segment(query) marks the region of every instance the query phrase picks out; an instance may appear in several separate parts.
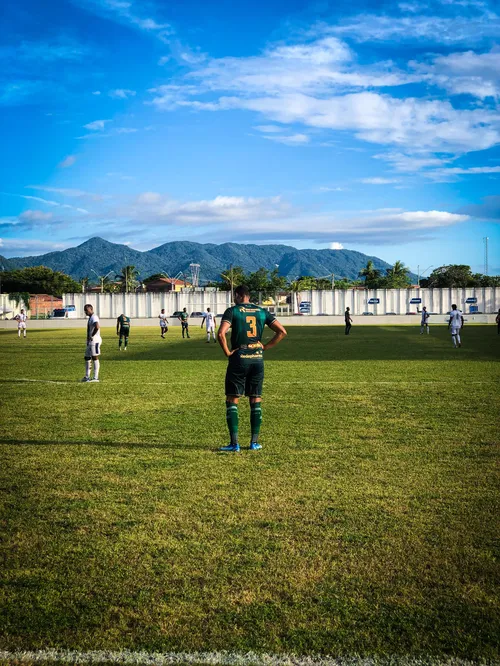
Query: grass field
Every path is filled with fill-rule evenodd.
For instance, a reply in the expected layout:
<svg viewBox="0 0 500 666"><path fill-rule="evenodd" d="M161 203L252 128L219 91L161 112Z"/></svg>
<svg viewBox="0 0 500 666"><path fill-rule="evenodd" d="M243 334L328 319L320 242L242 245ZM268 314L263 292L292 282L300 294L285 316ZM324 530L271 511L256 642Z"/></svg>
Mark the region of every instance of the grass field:
<svg viewBox="0 0 500 666"><path fill-rule="evenodd" d="M226 363L217 344L205 344L198 327L190 340L181 340L179 329L171 329L163 342L156 328L133 328L128 351L118 353L115 331L104 329L100 384L78 384L84 373L85 330L35 331L33 322L24 341L13 331L0 331L0 458L2 554L1 579L0 650L51 648L168 651L223 650L308 654L453 657L499 660L500 613L498 563L499 505L499 338L493 325L464 328L462 349L454 350L446 327L433 327L431 336L419 336L418 327L358 327L347 338L338 327L294 327L280 347L267 353L262 451L220 455L214 449L227 443L223 382ZM249 438L249 408L240 407L240 432L243 445Z"/></svg>

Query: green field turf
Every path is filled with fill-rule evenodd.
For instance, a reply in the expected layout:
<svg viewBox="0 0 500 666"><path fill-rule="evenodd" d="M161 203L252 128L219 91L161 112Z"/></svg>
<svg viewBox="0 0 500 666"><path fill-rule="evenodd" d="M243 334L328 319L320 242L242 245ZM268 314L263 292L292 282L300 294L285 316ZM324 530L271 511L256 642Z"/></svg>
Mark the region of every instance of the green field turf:
<svg viewBox="0 0 500 666"><path fill-rule="evenodd" d="M160 339L157 328L133 328L127 352L118 353L115 331L104 328L100 384L78 384L84 373L85 329L35 331L33 321L26 340L18 340L16 331L0 331L0 467L2 532L0 650L52 648L168 651L227 650L301 654L441 656L498 660L500 628L498 545L500 505L498 476L499 414L498 363L500 340L493 325L464 328L462 349L454 350L446 327L433 327L431 336L420 336L418 327L354 327L348 338L340 327L294 327L280 347L267 353L262 451L221 454L214 450L227 442L223 381L226 363L218 345L205 343L201 329L192 325L193 339L181 340L179 327L170 330L166 341ZM240 409L240 439L245 446L249 438L249 408L243 403Z"/></svg>

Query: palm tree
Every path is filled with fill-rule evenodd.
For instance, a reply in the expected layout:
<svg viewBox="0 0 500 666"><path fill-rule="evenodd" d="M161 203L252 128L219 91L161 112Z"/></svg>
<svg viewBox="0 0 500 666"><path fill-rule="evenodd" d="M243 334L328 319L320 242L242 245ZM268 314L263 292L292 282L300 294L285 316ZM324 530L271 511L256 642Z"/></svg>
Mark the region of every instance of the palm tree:
<svg viewBox="0 0 500 666"><path fill-rule="evenodd" d="M386 279L388 288L402 288L410 284L409 269L405 266L403 262L399 260L395 262L394 266L386 270Z"/></svg>
<svg viewBox="0 0 500 666"><path fill-rule="evenodd" d="M116 278L121 284L123 288L123 291L127 293L131 291L134 291L138 284L138 279L139 272L134 265L126 265L121 270L121 274L117 275Z"/></svg>
<svg viewBox="0 0 500 666"><path fill-rule="evenodd" d="M372 260L368 260L366 267L361 269L358 276L365 278L365 286L370 287L375 287L381 276L381 272L377 269L376 269Z"/></svg>

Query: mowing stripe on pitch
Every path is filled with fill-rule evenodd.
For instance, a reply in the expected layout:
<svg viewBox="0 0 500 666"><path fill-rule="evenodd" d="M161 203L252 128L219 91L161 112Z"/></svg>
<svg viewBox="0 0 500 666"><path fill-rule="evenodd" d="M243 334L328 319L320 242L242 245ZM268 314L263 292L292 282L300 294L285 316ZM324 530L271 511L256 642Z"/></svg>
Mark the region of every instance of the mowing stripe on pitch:
<svg viewBox="0 0 500 666"><path fill-rule="evenodd" d="M456 658L395 656L381 657L364 657L350 656L340 657L313 655L309 656L299 656L291 654L220 652L179 652L157 653L126 651L95 651L81 652L77 651L49 649L37 651L0 651L0 661L7 661L39 663L50 662L76 664L113 664L159 666L205 665L210 666L475 666L482 662Z"/></svg>

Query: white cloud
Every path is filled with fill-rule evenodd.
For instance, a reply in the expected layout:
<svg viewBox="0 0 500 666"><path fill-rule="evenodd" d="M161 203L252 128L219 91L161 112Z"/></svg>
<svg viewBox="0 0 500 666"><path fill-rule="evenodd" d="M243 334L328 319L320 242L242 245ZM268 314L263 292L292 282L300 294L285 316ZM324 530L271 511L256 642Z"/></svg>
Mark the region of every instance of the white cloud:
<svg viewBox="0 0 500 666"><path fill-rule="evenodd" d="M455 174L485 174L500 173L500 166L494 167L478 167L460 168L456 167L443 170L448 173Z"/></svg>
<svg viewBox="0 0 500 666"><path fill-rule="evenodd" d="M320 186L316 188L315 187L313 191L321 193L332 192L339 192L346 191L349 189L347 188L335 186Z"/></svg>
<svg viewBox="0 0 500 666"><path fill-rule="evenodd" d="M372 177L370 178L366 178L360 179L360 182L365 184L380 185L399 183L398 179L387 178L381 177Z"/></svg>
<svg viewBox="0 0 500 666"><path fill-rule="evenodd" d="M155 18L141 16L141 7L139 3L116 0L72 0L77 4L99 15L114 19L118 22L128 24L139 29L153 34L163 41L174 32L173 31L170 24L165 22L158 22Z"/></svg>
<svg viewBox="0 0 500 666"><path fill-rule="evenodd" d="M115 133L118 134L126 134L135 133L139 130L135 128L124 127L120 127L115 129Z"/></svg>
<svg viewBox="0 0 500 666"><path fill-rule="evenodd" d="M452 95L468 94L481 99L491 97L498 98L500 94L500 50L494 50L486 53L478 53L471 51L453 53L436 57L429 63L409 62L413 69L431 83L445 89Z"/></svg>
<svg viewBox="0 0 500 666"><path fill-rule="evenodd" d="M424 14L418 16L398 17L382 14L361 14L347 20L340 25L332 26L318 25L319 32L351 37L360 42L395 41L403 43L426 42L431 44L480 43L489 38L493 39L497 38L500 30L500 18L492 12L484 11L475 16L462 15L458 14L452 17L447 17Z"/></svg>
<svg viewBox="0 0 500 666"><path fill-rule="evenodd" d="M136 91L128 89L115 89L108 92L109 96L115 98L122 99L126 99L130 97L136 96Z"/></svg>
<svg viewBox="0 0 500 666"><path fill-rule="evenodd" d="M60 162L58 166L61 168L66 168L70 167L76 163L77 157L74 155L70 155Z"/></svg>
<svg viewBox="0 0 500 666"><path fill-rule="evenodd" d="M439 211L434 210L430 211L420 211L399 213L394 215L391 219L400 220L405 223L410 223L420 228L449 226L460 222L464 222L470 219L468 215L455 214L444 211Z"/></svg>
<svg viewBox="0 0 500 666"><path fill-rule="evenodd" d="M93 121L83 126L86 129L94 131L99 131L104 129L106 123L111 122L108 118L104 120L99 120Z"/></svg>
<svg viewBox="0 0 500 666"><path fill-rule="evenodd" d="M66 197L75 198L81 198L96 201L102 201L110 197L106 195L97 194L74 188L61 188L33 185L29 185L27 189L32 189L59 194ZM55 202L52 202L56 205L62 205Z"/></svg>
<svg viewBox="0 0 500 666"><path fill-rule="evenodd" d="M500 167L479 166L481 167L470 167L466 168L458 167L454 167L435 169L424 173L425 176L437 182L454 182L458 180L460 175L469 175L500 174Z"/></svg>
<svg viewBox="0 0 500 666"><path fill-rule="evenodd" d="M269 47L261 56L212 59L177 82L151 89L153 96L150 104L166 111L184 107L197 111L247 110L260 114L266 122L254 127L265 135L280 135L284 138L265 136L268 140L295 145L304 145L312 140L312 135L303 130L308 127L323 131L352 133L358 140L394 147L399 155L394 161L396 170L412 171L442 164L457 154L490 148L500 142L500 110L491 106L455 106L447 99L432 99L428 96L396 97L372 89L417 82L472 91L481 96L493 90L491 81L495 76L500 82L500 51L481 55L470 53L435 57L428 63L412 63L407 72L397 68L391 61L360 66L354 52L337 37L323 35L328 32L345 26L322 26L315 28L323 36L311 42ZM482 74L475 79L468 73L482 67ZM322 136L322 145L330 145Z"/></svg>
<svg viewBox="0 0 500 666"><path fill-rule="evenodd" d="M34 255L43 254L52 251L62 250L72 245L70 242L62 242L60 243L36 239L14 238L7 239L3 238L0 241L0 245L3 251L8 257Z"/></svg>
<svg viewBox="0 0 500 666"><path fill-rule="evenodd" d="M49 212L46 213L42 211L38 210L28 210L19 215L20 220L28 222L37 222L48 221L53 218L53 214Z"/></svg>
<svg viewBox="0 0 500 666"><path fill-rule="evenodd" d="M303 145L308 144L310 140L309 136L301 133L290 135L264 135L263 138L279 143L287 145Z"/></svg>
<svg viewBox="0 0 500 666"><path fill-rule="evenodd" d="M326 37L307 44L300 44L270 48L260 56L242 58L228 57L210 60L207 65L192 72L188 79L201 81L201 87L207 91L214 90L236 91L246 94L265 93L270 94L284 94L294 91L300 91L306 93L315 93L379 87L398 86L416 80L417 76L399 70L392 62L382 62L372 66L363 66L356 63L355 55L345 43L334 37Z"/></svg>
<svg viewBox="0 0 500 666"><path fill-rule="evenodd" d="M273 219L281 217L292 209L290 205L282 201L280 197L259 198L245 197L218 196L213 199L196 201L180 202L161 195L155 192L144 192L138 196L134 203L115 209L114 217L122 217L150 224L198 225L229 222L233 220L246 221L261 219Z"/></svg>
<svg viewBox="0 0 500 666"><path fill-rule="evenodd" d="M423 152L414 154L407 154L396 152L389 152L372 156L376 159L381 159L390 163L396 171L405 172L417 172L421 170L433 167L440 167L447 163L451 162L453 158L449 157L445 158L441 157L436 157L428 153Z"/></svg>
<svg viewBox="0 0 500 666"><path fill-rule="evenodd" d="M166 23L161 24L150 18L142 19L137 18L132 21L134 23L144 30L153 31L166 30L170 28L170 24Z"/></svg>
<svg viewBox="0 0 500 666"><path fill-rule="evenodd" d="M93 90L92 95L98 96L101 95L101 91L97 90L95 91L94 92Z"/></svg>
<svg viewBox="0 0 500 666"><path fill-rule="evenodd" d="M137 203L150 205L151 204L156 204L162 201L162 195L158 193L154 192L145 192L140 194L137 198Z"/></svg>
<svg viewBox="0 0 500 666"><path fill-rule="evenodd" d="M254 129L264 133L279 133L285 131L286 128L275 125L258 125L260 126L255 126Z"/></svg>
<svg viewBox="0 0 500 666"><path fill-rule="evenodd" d="M428 5L423 3L415 2L400 2L398 5L399 9L403 12L416 13L422 11L420 10L426 9Z"/></svg>
<svg viewBox="0 0 500 666"><path fill-rule="evenodd" d="M414 98L400 99L371 92L363 92L321 99L297 93L278 97L220 98L221 108L240 108L256 111L275 121L283 123L301 123L311 127L334 130L352 130L358 138L372 143L417 146L421 150L454 152L486 149L500 142L500 113L486 109L457 110L447 101L432 101Z"/></svg>
<svg viewBox="0 0 500 666"><path fill-rule="evenodd" d="M344 247L341 243L337 242L332 242L330 245L330 249L333 250L340 250L344 249Z"/></svg>

